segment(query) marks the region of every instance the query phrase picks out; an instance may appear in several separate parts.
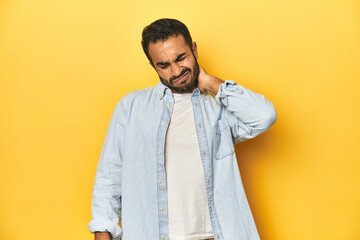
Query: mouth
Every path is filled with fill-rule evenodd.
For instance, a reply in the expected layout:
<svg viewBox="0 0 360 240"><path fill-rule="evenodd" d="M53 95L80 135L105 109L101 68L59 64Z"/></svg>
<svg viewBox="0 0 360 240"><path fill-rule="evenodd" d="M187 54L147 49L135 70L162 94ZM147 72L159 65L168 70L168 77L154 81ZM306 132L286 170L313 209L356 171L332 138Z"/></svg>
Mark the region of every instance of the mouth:
<svg viewBox="0 0 360 240"><path fill-rule="evenodd" d="M182 74L184 75L172 81L174 82L171 83L175 84L178 83L182 83L188 76L190 72L191 71L188 71L184 74Z"/></svg>

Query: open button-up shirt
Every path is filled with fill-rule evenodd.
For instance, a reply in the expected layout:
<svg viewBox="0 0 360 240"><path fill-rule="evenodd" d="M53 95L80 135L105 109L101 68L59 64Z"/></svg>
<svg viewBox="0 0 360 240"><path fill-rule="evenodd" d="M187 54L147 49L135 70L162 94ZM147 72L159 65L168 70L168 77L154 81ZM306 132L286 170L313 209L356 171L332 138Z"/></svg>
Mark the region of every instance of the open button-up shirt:
<svg viewBox="0 0 360 240"><path fill-rule="evenodd" d="M121 99L114 110L107 132L97 168L92 199L92 220L89 224L90 231L110 232L113 238L127 240L168 240L167 192L164 154L166 134L171 117L174 102L171 90L160 82L156 86L132 92ZM228 80L220 85L218 93L215 97L201 93L197 87L192 94L192 100L195 124L204 172L207 196L213 233L216 240L251 240L260 239L245 194L238 167L234 149L234 144L238 142L253 138L268 129L276 121L276 112L272 103L263 96L241 86L232 81ZM122 220L121 229L118 224L120 220L120 209Z"/></svg>

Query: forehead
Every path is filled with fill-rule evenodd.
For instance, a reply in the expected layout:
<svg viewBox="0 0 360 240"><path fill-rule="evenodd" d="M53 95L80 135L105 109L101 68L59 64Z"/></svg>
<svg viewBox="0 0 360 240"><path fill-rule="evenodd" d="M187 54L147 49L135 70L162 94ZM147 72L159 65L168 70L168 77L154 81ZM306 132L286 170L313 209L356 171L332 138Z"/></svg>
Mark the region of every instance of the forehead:
<svg viewBox="0 0 360 240"><path fill-rule="evenodd" d="M181 35L177 35L179 36L170 36L167 40L163 41L158 41L155 43L150 43L149 46L149 54L154 64L157 62L161 61L161 62L174 60L178 55L183 53L187 53L191 51L189 46L186 43L183 36Z"/></svg>

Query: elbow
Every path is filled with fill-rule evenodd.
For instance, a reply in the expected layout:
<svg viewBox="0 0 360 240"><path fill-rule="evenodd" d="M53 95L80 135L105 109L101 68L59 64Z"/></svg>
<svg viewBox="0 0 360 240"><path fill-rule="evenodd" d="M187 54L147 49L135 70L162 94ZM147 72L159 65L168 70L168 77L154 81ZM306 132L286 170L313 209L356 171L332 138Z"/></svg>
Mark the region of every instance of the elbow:
<svg viewBox="0 0 360 240"><path fill-rule="evenodd" d="M277 119L277 113L274 107L273 106L271 113L269 115L269 120L268 120L270 125L269 126L269 127L275 123Z"/></svg>
<svg viewBox="0 0 360 240"><path fill-rule="evenodd" d="M273 105L272 104L271 110L270 108L263 117L262 120L262 124L264 127L264 129L268 129L269 128L276 122L277 118L277 114L275 109Z"/></svg>

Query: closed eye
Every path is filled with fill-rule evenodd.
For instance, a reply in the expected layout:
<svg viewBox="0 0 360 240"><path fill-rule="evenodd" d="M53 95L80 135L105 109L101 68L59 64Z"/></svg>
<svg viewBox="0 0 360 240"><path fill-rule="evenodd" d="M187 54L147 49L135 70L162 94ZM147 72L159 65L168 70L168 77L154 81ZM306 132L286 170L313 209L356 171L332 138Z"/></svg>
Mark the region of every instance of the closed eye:
<svg viewBox="0 0 360 240"><path fill-rule="evenodd" d="M184 54L180 54L175 61L176 62L180 62L184 60L187 56L186 53L182 53Z"/></svg>
<svg viewBox="0 0 360 240"><path fill-rule="evenodd" d="M167 66L163 66L159 68L164 69L168 68L168 66Z"/></svg>
<svg viewBox="0 0 360 240"><path fill-rule="evenodd" d="M162 64L160 65L159 63L159 66L161 69L165 69L169 67L170 64Z"/></svg>
<svg viewBox="0 0 360 240"><path fill-rule="evenodd" d="M179 59L176 61L179 62L185 60L186 57L183 57Z"/></svg>
<svg viewBox="0 0 360 240"><path fill-rule="evenodd" d="M181 53L183 54L178 55L176 59L175 58L174 62L181 62L185 60L188 55L185 53ZM170 64L169 62L159 62L156 64L159 68L164 69L168 68Z"/></svg>

